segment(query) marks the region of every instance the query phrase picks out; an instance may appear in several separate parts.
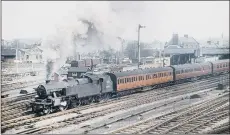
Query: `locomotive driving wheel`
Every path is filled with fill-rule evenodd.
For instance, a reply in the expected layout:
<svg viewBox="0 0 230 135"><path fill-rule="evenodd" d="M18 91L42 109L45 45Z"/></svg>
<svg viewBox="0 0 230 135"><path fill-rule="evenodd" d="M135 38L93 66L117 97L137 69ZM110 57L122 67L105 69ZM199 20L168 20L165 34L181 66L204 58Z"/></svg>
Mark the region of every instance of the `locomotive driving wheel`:
<svg viewBox="0 0 230 135"><path fill-rule="evenodd" d="M66 110L68 107L68 102L66 101L62 101L60 107L59 105L59 110L62 111Z"/></svg>
<svg viewBox="0 0 230 135"><path fill-rule="evenodd" d="M51 107L47 106L45 106L42 111L42 112L39 113L42 115L46 115L51 113Z"/></svg>

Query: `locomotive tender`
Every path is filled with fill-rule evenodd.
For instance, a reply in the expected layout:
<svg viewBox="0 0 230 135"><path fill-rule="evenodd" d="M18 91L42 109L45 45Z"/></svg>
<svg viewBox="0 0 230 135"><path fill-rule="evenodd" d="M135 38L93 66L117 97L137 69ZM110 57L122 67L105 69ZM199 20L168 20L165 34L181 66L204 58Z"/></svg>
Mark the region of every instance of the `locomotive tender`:
<svg viewBox="0 0 230 135"><path fill-rule="evenodd" d="M56 82L51 81L39 86L36 88L37 94L35 100L32 104L32 108L33 112L38 113L47 114L54 111L67 109L67 108L84 104L88 104L91 102L98 102L101 100L124 94L128 94L142 90L145 88L165 85L172 84L189 79L197 78L212 75L229 72L229 59L225 60L221 60L213 62L198 63L190 64L178 65L166 67L155 68L141 69L122 72L124 71L110 73L108 72L102 75L98 75L87 73L78 79L68 79L68 81Z"/></svg>

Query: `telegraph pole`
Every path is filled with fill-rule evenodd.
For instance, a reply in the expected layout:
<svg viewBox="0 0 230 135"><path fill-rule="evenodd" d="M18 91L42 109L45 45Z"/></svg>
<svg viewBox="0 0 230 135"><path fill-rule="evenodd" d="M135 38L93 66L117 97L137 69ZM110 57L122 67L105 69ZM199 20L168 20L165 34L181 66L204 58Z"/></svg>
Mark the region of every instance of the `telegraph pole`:
<svg viewBox="0 0 230 135"><path fill-rule="evenodd" d="M145 26L141 26L139 23L138 28L138 70L140 67L140 28L145 28Z"/></svg>

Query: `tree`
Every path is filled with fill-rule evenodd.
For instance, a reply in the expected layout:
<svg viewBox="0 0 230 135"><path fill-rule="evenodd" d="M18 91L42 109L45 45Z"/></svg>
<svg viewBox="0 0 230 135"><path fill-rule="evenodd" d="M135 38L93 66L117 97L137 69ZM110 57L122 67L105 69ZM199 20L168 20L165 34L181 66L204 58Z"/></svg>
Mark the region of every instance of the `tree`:
<svg viewBox="0 0 230 135"><path fill-rule="evenodd" d="M107 49L109 50L104 50L100 52L100 55L105 59L111 59L114 55L115 57L115 50L111 48Z"/></svg>
<svg viewBox="0 0 230 135"><path fill-rule="evenodd" d="M125 49L125 55L130 59L138 59L138 50L137 41L132 41L134 42L128 42L128 43ZM147 48L151 47L150 46L150 44L142 43L141 41L140 46L140 53L141 57L145 57L154 55L153 54L153 51L148 49L144 49Z"/></svg>

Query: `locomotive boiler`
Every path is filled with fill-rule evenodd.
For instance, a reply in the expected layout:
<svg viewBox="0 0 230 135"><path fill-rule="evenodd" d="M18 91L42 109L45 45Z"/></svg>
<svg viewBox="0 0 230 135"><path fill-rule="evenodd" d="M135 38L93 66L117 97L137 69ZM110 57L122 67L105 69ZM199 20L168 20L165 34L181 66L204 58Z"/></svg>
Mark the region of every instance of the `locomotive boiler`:
<svg viewBox="0 0 230 135"><path fill-rule="evenodd" d="M37 96L36 95L34 102L30 105L32 105L32 111L36 113L43 114L48 114L52 112L60 110L62 111L67 109L68 108L78 106L84 104L88 104L91 102L97 102L102 98L106 97L108 93L114 93L113 85L109 75L96 75L88 73L81 77L83 78L75 79L69 79L66 81L57 82L53 81L45 81L47 82L41 85L40 85L36 88Z"/></svg>

